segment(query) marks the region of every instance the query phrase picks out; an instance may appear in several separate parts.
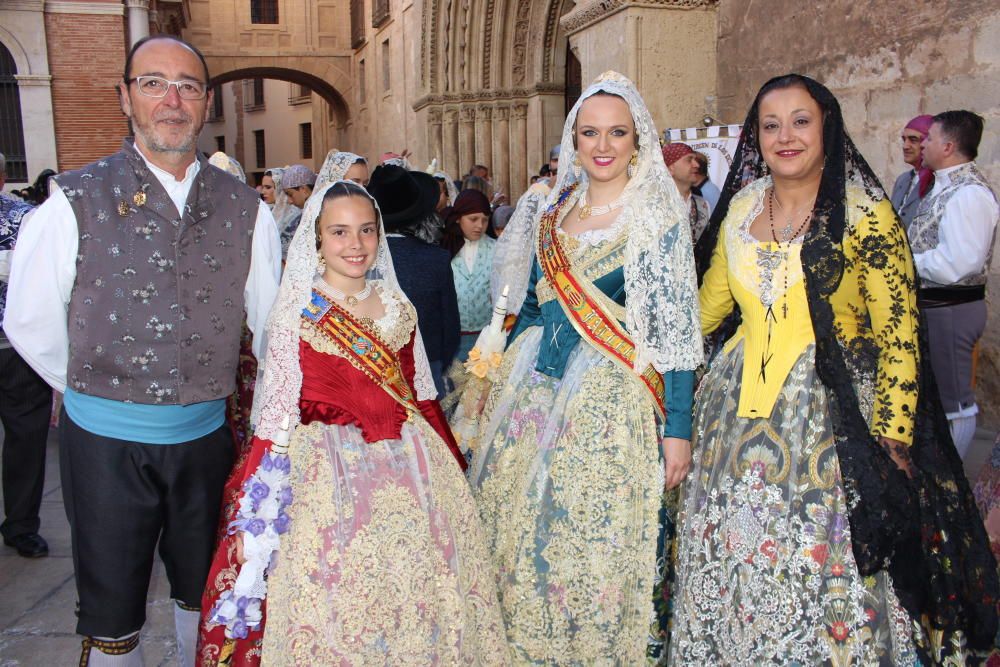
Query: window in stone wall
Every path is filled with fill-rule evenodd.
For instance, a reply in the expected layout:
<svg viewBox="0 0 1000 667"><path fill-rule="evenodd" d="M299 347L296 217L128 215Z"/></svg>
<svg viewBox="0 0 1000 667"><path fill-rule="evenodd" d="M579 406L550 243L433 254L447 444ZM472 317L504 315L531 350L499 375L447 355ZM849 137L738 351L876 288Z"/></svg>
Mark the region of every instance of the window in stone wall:
<svg viewBox="0 0 1000 667"><path fill-rule="evenodd" d="M215 136L216 151L225 153L226 149L225 135Z"/></svg>
<svg viewBox="0 0 1000 667"><path fill-rule="evenodd" d="M223 91L220 85L212 86L213 96L213 101L207 121L212 122L223 120L224 116Z"/></svg>
<svg viewBox="0 0 1000 667"><path fill-rule="evenodd" d="M279 24L278 0L250 0L251 20L252 24Z"/></svg>
<svg viewBox="0 0 1000 667"><path fill-rule="evenodd" d="M264 129L254 130L253 132L255 148L256 166L259 168L266 168L266 163L265 140Z"/></svg>
<svg viewBox="0 0 1000 667"><path fill-rule="evenodd" d="M26 156L18 84L15 78L17 71L13 57L4 45L0 43L0 152L5 155L7 181L18 183L28 182Z"/></svg>
<svg viewBox="0 0 1000 667"><path fill-rule="evenodd" d="M391 89L390 66L391 62L390 59L389 40L387 39L382 42L381 52L382 66L382 74L383 92L389 92Z"/></svg>
<svg viewBox="0 0 1000 667"><path fill-rule="evenodd" d="M372 27L377 28L384 24L389 19L390 13L390 0L372 0Z"/></svg>
<svg viewBox="0 0 1000 667"><path fill-rule="evenodd" d="M358 64L359 92L359 106L364 106L366 102L366 71L365 60L361 59Z"/></svg>
<svg viewBox="0 0 1000 667"><path fill-rule="evenodd" d="M265 108L264 81L262 78L243 80L244 90L244 109L250 111L261 110Z"/></svg>
<svg viewBox="0 0 1000 667"><path fill-rule="evenodd" d="M291 105L305 104L311 101L311 91L309 87L298 83L289 83L290 87L288 103Z"/></svg>
<svg viewBox="0 0 1000 667"><path fill-rule="evenodd" d="M300 134L300 155L302 159L312 159L312 135L311 122L299 124Z"/></svg>
<svg viewBox="0 0 1000 667"><path fill-rule="evenodd" d="M350 0L350 7L351 33L351 44L352 48L357 48L364 43L365 39L364 6L364 0Z"/></svg>

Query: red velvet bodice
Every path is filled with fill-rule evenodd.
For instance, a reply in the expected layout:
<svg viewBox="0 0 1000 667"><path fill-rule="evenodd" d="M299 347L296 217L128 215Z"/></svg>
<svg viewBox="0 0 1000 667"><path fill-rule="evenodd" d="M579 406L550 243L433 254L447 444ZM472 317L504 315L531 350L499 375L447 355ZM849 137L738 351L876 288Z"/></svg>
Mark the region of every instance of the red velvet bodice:
<svg viewBox="0 0 1000 667"><path fill-rule="evenodd" d="M316 421L327 424L354 425L360 429L366 442L400 438L402 425L407 420L407 410L371 379L342 357L317 351L300 338L300 361L303 377L299 406L301 422L307 424ZM438 401L418 401L422 415L446 442L454 454L459 451ZM413 334L408 342L396 353L403 374L410 386L414 386ZM464 458L457 456L464 469Z"/></svg>

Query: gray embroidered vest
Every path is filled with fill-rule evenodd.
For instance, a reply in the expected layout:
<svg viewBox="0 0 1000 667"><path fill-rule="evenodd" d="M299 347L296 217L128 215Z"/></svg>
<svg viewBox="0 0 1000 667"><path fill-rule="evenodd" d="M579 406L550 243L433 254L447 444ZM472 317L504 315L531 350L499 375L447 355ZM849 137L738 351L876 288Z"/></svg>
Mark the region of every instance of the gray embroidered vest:
<svg viewBox="0 0 1000 667"><path fill-rule="evenodd" d="M77 392L119 401L152 404L188 404L222 398L234 391L244 307L244 291L249 272L252 238L259 202L255 192L199 156L200 165L182 214L128 139L117 154L56 178L76 214L79 236L76 277L68 312L69 350L67 385Z"/></svg>
<svg viewBox="0 0 1000 667"><path fill-rule="evenodd" d="M983 186L996 200L996 195L973 161L969 162L949 173L950 183L934 196L929 195L922 200L915 216L908 230L912 253L917 254L936 248L939 243L939 226L948 202L960 188L973 185ZM995 229L986 260L979 272L954 284L961 286L974 286L986 284L992 257L996 233ZM921 287L939 287L944 286L921 277Z"/></svg>

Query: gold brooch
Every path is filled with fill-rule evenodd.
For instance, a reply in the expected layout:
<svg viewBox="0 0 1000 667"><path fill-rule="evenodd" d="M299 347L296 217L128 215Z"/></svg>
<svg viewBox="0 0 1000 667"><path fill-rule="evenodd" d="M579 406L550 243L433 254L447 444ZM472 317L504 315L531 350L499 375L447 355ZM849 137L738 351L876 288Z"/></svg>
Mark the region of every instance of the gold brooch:
<svg viewBox="0 0 1000 667"><path fill-rule="evenodd" d="M139 191L134 194L133 199L134 204L139 207L144 206L147 200L147 196L145 191Z"/></svg>
<svg viewBox="0 0 1000 667"><path fill-rule="evenodd" d="M126 217L129 213L130 209L128 203L123 200L118 203L117 210L118 214L122 217Z"/></svg>

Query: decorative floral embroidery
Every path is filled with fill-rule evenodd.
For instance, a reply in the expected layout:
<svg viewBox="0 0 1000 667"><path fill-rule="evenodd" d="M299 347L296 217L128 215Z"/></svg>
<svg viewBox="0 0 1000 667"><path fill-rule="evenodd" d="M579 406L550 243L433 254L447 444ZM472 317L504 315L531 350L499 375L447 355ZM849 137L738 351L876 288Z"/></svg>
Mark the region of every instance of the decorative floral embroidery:
<svg viewBox="0 0 1000 667"><path fill-rule="evenodd" d="M860 577L853 555L847 510L848 502L840 476L827 398L817 375L811 346L800 358L789 375L770 419L737 418L734 399L739 390L743 348L739 346L718 360L706 376L696 412L697 449L684 499L678 550L678 585L671 662L677 664L757 665L788 661L800 664L915 664L916 656L909 636L910 624L893 591L888 574Z"/></svg>
<svg viewBox="0 0 1000 667"><path fill-rule="evenodd" d="M561 381L534 371L542 329L526 330L507 350L481 420L480 443L469 471L499 577L500 596L513 658L519 664L612 664L635 665L644 663L654 615L653 595L657 569L657 545L663 478L659 454L659 437L652 408L636 381L590 346L580 344L571 356Z"/></svg>

